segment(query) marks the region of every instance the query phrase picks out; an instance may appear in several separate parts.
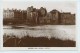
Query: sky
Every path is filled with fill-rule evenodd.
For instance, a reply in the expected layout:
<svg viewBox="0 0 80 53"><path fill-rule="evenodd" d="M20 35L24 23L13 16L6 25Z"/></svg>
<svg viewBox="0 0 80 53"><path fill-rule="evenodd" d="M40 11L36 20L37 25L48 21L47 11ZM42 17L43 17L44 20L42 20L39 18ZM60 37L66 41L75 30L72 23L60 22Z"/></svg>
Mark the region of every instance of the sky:
<svg viewBox="0 0 80 53"><path fill-rule="evenodd" d="M56 9L60 11L61 12L67 12L76 13L76 2L74 1L69 1L65 0L67 1L4 1L3 4L3 8L5 9L9 8L10 9L14 8L15 10L15 8L24 10L28 9L26 8L32 6L35 8L39 8L38 9L41 7L42 7L46 8L48 12L54 9Z"/></svg>

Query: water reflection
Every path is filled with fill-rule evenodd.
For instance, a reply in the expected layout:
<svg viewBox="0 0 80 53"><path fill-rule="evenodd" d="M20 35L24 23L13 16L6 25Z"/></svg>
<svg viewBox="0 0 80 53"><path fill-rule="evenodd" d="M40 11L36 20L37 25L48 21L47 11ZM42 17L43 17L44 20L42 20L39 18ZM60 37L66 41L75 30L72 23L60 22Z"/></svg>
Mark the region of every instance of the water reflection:
<svg viewBox="0 0 80 53"><path fill-rule="evenodd" d="M68 39L71 40L75 40L75 25L45 25L43 26L32 26L34 27L28 26L18 26L21 28L15 28L14 26L14 28L11 26L4 26L4 34L11 35L9 36L14 35L20 38L24 36L27 36L28 35L32 37L42 37L40 36L49 38L53 37L64 40Z"/></svg>

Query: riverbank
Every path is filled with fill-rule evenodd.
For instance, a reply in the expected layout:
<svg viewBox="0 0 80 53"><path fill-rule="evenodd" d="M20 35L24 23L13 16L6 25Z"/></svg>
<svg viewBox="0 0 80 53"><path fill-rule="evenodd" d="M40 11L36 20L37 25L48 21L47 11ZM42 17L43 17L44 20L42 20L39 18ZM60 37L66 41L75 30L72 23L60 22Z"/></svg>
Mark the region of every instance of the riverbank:
<svg viewBox="0 0 80 53"><path fill-rule="evenodd" d="M14 36L6 36L7 40L5 40L4 44L3 42L3 47L76 47L76 41L67 40L63 40L52 38L49 39L45 37L36 37L38 38L34 37L25 36L21 38L19 38L17 37L13 35ZM4 36L5 36L5 35L4 34Z"/></svg>

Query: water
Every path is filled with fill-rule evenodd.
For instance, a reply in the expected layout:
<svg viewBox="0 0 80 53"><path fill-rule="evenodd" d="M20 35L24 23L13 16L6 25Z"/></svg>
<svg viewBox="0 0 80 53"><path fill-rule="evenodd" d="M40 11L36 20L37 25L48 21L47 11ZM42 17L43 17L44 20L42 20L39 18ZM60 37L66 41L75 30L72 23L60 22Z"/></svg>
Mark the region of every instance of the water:
<svg viewBox="0 0 80 53"><path fill-rule="evenodd" d="M75 36L76 38L75 31L75 25L46 25L42 26L33 26L35 27L24 26L24 28L18 29L12 29L12 27L10 26L4 26L4 34L11 35L9 36L14 35L20 38L24 36L27 36L28 35L32 37L46 37L50 39L50 38L55 37L57 39L66 40L70 39L68 40L72 40L75 41Z"/></svg>

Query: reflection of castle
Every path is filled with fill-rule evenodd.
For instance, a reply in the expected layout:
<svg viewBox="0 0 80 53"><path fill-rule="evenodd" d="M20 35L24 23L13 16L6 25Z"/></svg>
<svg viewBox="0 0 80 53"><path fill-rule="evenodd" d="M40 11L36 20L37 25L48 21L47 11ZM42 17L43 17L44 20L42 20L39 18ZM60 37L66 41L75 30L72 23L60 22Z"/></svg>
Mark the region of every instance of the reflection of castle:
<svg viewBox="0 0 80 53"><path fill-rule="evenodd" d="M29 7L28 6L27 10L19 10L15 9L9 10L10 9L4 10L3 11L3 15L4 19L3 17L4 24L10 24L8 23L16 24L20 24L18 23L23 24L75 24L75 14L71 14L70 12L59 12L59 11L55 9L49 12L47 12L46 8L41 7L40 9L33 8L33 6Z"/></svg>

